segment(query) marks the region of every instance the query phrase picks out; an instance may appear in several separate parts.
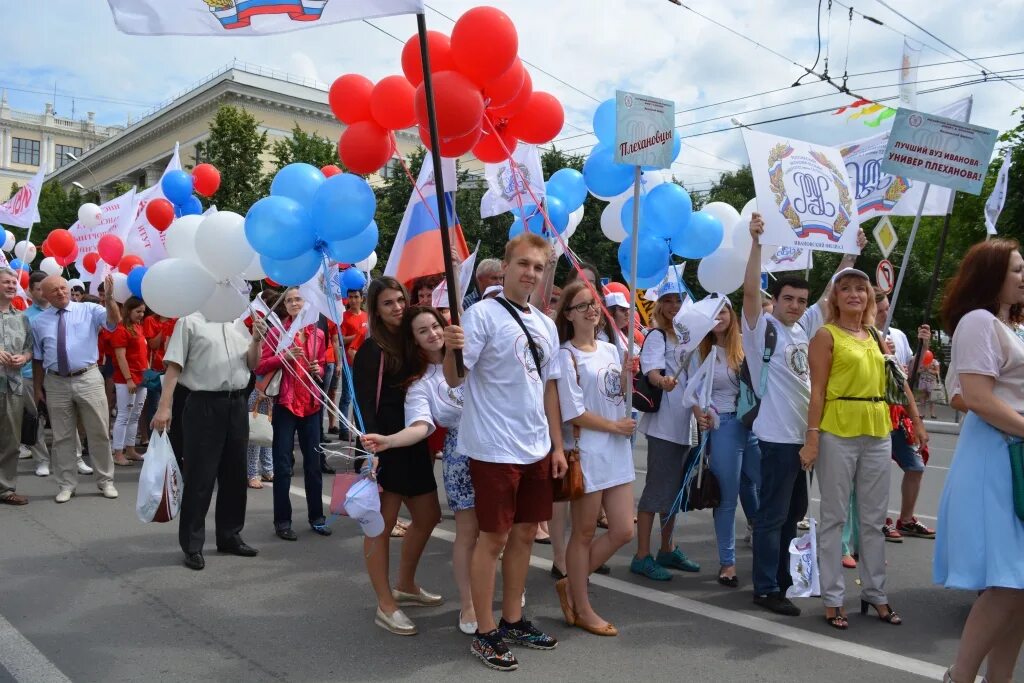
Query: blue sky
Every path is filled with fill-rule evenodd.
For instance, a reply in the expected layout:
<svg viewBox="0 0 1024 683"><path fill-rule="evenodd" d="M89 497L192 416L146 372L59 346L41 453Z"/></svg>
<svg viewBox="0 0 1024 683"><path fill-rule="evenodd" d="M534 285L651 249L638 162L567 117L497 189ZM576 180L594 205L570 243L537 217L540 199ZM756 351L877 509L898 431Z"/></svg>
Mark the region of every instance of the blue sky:
<svg viewBox="0 0 1024 683"><path fill-rule="evenodd" d="M560 147L585 152L595 139L584 135L598 101L613 96L615 88L631 89L674 100L679 111L780 88L779 92L681 114L677 117L688 140L675 174L696 187L704 186L722 170L734 169L746 159L739 131L709 132L730 127L732 115L747 123L850 103L852 98L838 93L801 103L790 102L835 91L807 76L803 87L787 88L802 72L796 66L686 10L662 0L494 0L517 23L521 57L574 87L531 69L536 88L554 93L567 108L567 122ZM100 123L125 123L236 59L327 82L344 73L362 73L373 79L400 72L400 42L363 23L328 26L262 38L135 37L117 33L104 0L46 0L44 12L38 3L4 3L5 44L0 80L13 107L41 112L57 87L56 109L63 117L95 110ZM921 65L963 59L874 0L861 0L854 9L883 21L883 27L856 16L850 26L846 8L834 3L830 20L822 3L822 60L828 55L830 75L897 68L905 34L924 43ZM1022 51L1018 28L1024 24L1024 2L1004 0L968 3L950 0L906 0L892 6L960 51L974 58ZM803 65L814 63L818 1L692 0L691 7ZM976 97L973 122L1002 130L1016 123L1011 111L1024 103L1024 93L1005 83L992 82L919 97L919 108L932 110L972 92ZM766 125L758 129L835 145L871 134L871 129L826 114ZM962 82L980 73L970 64L948 64L921 69L920 79L947 79L921 85L921 89ZM850 88L876 98L896 94L897 74L891 72L850 78ZM432 0L427 16L431 28L450 33L452 23L440 14L456 17L476 3L460 0ZM412 17L394 17L373 22L403 41L416 30ZM981 62L993 71L1024 69L1024 54ZM751 110L777 104L785 105L759 112Z"/></svg>

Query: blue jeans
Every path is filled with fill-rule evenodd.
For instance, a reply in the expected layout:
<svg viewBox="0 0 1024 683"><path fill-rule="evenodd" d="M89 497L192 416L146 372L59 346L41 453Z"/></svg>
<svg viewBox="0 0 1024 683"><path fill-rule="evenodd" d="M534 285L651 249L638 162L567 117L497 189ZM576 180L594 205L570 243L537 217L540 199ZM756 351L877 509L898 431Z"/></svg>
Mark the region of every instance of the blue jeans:
<svg viewBox="0 0 1024 683"><path fill-rule="evenodd" d="M759 509L754 521L753 546L753 579L755 595L763 595L786 590L792 583L789 571L789 544L796 535L797 524L806 514L808 503L807 478L801 467L799 456L800 444L782 444L763 441L759 442L761 456L761 484L759 494Z"/></svg>
<svg viewBox="0 0 1024 683"><path fill-rule="evenodd" d="M721 494L721 503L714 511L714 522L718 546L720 566L734 566L736 562L735 549L735 516L738 498L749 521L754 519L758 508L758 489L760 485L760 452L756 437L736 418L735 413L720 414L720 427L710 433L710 468L718 480Z"/></svg>
<svg viewBox="0 0 1024 683"><path fill-rule="evenodd" d="M308 519L311 524L323 519L322 488L322 478L319 456L316 451L320 436L320 411L305 417L299 417L283 406L275 405L273 411L273 450L274 472L273 490L274 508L274 524L276 529L290 528L292 515L289 491L292 474L292 457L297 434L302 456Z"/></svg>
<svg viewBox="0 0 1024 683"><path fill-rule="evenodd" d="M339 381L341 388L340 400L338 406L339 412L348 419L349 409L352 403L352 395L349 387L349 383L345 375L344 368L339 368ZM338 425L342 434L348 434L348 429L343 423ZM347 375L351 376L351 366ZM358 425L358 420L353 423Z"/></svg>
<svg viewBox="0 0 1024 683"><path fill-rule="evenodd" d="M325 393L330 397L330 387L336 371L336 363L325 363L325 367L322 387ZM320 413L320 418L321 430L323 423L323 419L326 413L326 403L324 403L321 408ZM323 435L321 432L321 441Z"/></svg>

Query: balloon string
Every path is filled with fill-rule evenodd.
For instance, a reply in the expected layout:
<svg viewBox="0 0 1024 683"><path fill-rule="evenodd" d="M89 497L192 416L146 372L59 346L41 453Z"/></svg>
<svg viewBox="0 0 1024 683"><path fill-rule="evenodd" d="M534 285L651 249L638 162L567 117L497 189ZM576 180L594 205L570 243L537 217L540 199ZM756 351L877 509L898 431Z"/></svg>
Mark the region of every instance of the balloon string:
<svg viewBox="0 0 1024 683"><path fill-rule="evenodd" d="M419 197L421 202L429 214L435 225L439 230L440 226L438 217L434 215L428 202L426 197L421 190L418 184L417 179L413 177L411 171L402 154L398 154L398 159L406 175L410 181L414 190ZM440 201L437 206L440 208Z"/></svg>
<svg viewBox="0 0 1024 683"><path fill-rule="evenodd" d="M354 416L359 426L358 432L364 433L365 429L363 418L358 403L355 399L355 394L352 373L347 358L347 352L342 339L341 348L341 366L343 372L342 376L348 388L354 410ZM337 308L337 299L332 294L329 279L324 277L324 293L330 309L331 316L338 330L339 336L341 336L341 317ZM323 255L325 276L328 271L327 256ZM346 419L346 426L349 424Z"/></svg>

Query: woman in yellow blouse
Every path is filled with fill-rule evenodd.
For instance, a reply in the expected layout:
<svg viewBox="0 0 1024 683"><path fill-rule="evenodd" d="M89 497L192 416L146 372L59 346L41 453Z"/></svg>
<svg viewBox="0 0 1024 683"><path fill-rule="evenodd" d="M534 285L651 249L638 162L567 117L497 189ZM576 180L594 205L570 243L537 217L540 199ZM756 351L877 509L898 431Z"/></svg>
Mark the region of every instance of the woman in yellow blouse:
<svg viewBox="0 0 1024 683"><path fill-rule="evenodd" d="M885 541L882 530L888 508L892 428L889 410L885 400L886 378L885 360L871 325L876 313L873 291L866 273L849 267L836 274L828 301L828 323L816 333L809 346L811 388L806 439L800 458L806 470L816 466L821 496L818 542L821 591L829 626L845 630L849 625L843 606L842 530L846 520L851 491L855 487L861 534L860 570L862 615L872 604L881 620L897 626L903 619L890 607L886 593ZM918 440L924 444L928 438L908 385L903 383Z"/></svg>

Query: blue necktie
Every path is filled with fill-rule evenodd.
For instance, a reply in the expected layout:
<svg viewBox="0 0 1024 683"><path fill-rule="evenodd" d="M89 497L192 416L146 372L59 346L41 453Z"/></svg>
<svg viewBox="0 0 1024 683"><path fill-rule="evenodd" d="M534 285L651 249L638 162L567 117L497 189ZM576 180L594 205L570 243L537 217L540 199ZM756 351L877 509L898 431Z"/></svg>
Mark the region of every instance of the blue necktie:
<svg viewBox="0 0 1024 683"><path fill-rule="evenodd" d="M56 347L57 355L58 374L66 377L70 372L70 364L67 351L67 334L65 316L67 309L58 309L57 343Z"/></svg>

